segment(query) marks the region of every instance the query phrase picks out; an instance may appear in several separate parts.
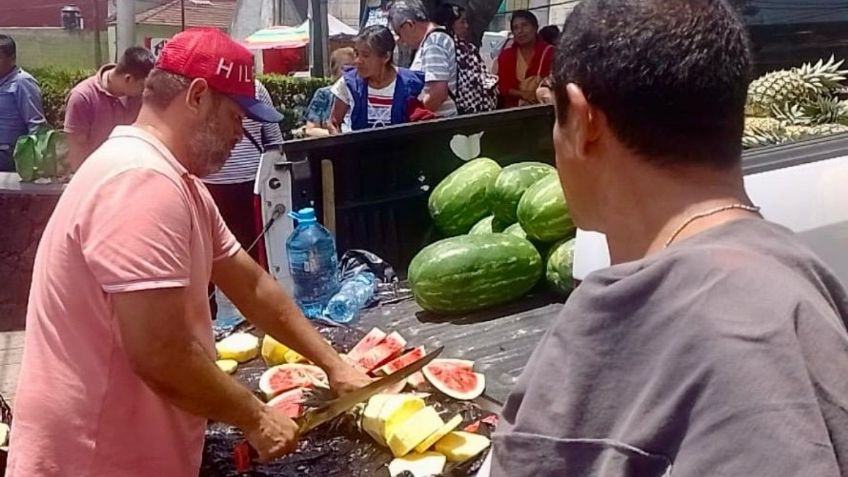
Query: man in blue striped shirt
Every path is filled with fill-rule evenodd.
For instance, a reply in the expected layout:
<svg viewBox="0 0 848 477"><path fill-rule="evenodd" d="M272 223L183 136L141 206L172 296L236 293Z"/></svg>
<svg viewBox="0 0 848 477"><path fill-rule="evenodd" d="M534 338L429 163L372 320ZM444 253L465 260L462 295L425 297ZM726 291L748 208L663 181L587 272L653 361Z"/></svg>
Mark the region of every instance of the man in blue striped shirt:
<svg viewBox="0 0 848 477"><path fill-rule="evenodd" d="M16 65L16 44L11 37L0 34L0 171L14 171L14 165L12 156L17 139L25 134L32 134L45 125L46 121L43 113L41 93L37 81L28 73Z"/></svg>
<svg viewBox="0 0 848 477"><path fill-rule="evenodd" d="M224 220L246 251L256 238L262 225L257 223L255 209L254 183L263 151L282 147L283 139L279 124L261 123L245 118L243 128L247 133L232 151L230 156L220 171L203 178L221 213ZM259 81L255 80L256 98L273 107L271 97L267 90ZM252 257L259 261L257 249L248 250ZM251 138L256 141L255 145Z"/></svg>

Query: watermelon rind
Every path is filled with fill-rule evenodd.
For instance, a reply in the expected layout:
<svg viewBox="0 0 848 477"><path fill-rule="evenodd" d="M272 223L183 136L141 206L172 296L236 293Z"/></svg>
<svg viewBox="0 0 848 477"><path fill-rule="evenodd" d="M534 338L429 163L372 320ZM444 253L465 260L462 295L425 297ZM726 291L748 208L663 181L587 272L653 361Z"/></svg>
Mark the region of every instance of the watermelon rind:
<svg viewBox="0 0 848 477"><path fill-rule="evenodd" d="M517 209L519 201L528 188L542 178L556 175L556 169L550 165L538 162L521 162L505 166L488 188L486 197L489 209L498 220L508 224L517 222Z"/></svg>
<svg viewBox="0 0 848 477"><path fill-rule="evenodd" d="M507 225L497 219L492 215L491 215L483 219L473 226L469 232L469 235L479 235L503 232Z"/></svg>
<svg viewBox="0 0 848 477"><path fill-rule="evenodd" d="M408 277L415 300L424 310L446 314L470 312L505 303L520 297L533 288L542 276L543 268L541 256L530 241L508 234L499 233L486 235L468 235L444 239L428 246L414 257L408 269Z"/></svg>
<svg viewBox="0 0 848 477"><path fill-rule="evenodd" d="M558 176L554 175L539 180L526 191L519 202L517 213L518 221L530 239L542 242L554 242L574 235L576 228L570 215L566 200Z"/></svg>
<svg viewBox="0 0 848 477"><path fill-rule="evenodd" d="M430 384L436 389L447 396L457 400L472 400L477 398L483 394L486 384L484 375L480 373L476 373L460 367L442 366L438 364L430 363L422 369L422 373ZM433 370L441 369L445 373L466 373L474 378L474 386L463 389L459 389L445 380L439 378Z"/></svg>
<svg viewBox="0 0 848 477"><path fill-rule="evenodd" d="M547 259L545 277L547 283L552 290L564 296L569 294L573 289L572 283L574 256L574 248L576 240L574 238L558 242L552 247Z"/></svg>
<svg viewBox="0 0 848 477"><path fill-rule="evenodd" d="M495 180L501 168L494 160L487 158L478 158L467 163L454 171L436 186L429 198L428 203L429 211L435 225L444 235L450 237L468 233L475 224L489 214L488 205L486 199L486 192L490 183Z"/></svg>

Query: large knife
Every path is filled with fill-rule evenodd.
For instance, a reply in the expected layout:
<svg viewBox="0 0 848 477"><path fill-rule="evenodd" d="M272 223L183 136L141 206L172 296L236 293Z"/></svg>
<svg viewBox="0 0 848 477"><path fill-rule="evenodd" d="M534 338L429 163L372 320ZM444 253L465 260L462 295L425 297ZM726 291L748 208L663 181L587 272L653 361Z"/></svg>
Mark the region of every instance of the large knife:
<svg viewBox="0 0 848 477"><path fill-rule="evenodd" d="M299 427L299 434L303 435L319 426L332 420L353 408L358 404L367 400L389 387L400 382L421 369L441 354L443 347L439 347L422 358L389 375L376 380L362 388L330 401L319 407L309 410L301 417L295 420ZM249 470L252 460L256 457L256 453L246 441L242 441L234 451L234 458L237 472L245 472Z"/></svg>

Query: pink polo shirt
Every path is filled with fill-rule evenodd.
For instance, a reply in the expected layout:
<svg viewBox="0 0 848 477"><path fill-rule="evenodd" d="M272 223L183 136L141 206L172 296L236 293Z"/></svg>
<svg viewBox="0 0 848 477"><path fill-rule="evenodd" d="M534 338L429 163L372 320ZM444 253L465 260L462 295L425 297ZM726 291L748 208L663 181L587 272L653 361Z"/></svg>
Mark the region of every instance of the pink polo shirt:
<svg viewBox="0 0 848 477"><path fill-rule="evenodd" d="M116 68L113 63L100 68L96 74L82 81L71 90L67 98L64 122L64 129L66 133L79 135L85 139L88 146L87 152L91 152L105 142L114 128L120 125L128 125L134 122L138 114L141 104L141 98L117 97L108 92L103 85L105 72Z"/></svg>
<svg viewBox="0 0 848 477"><path fill-rule="evenodd" d="M111 299L113 293L187 286L191 294L186 317L198 338L207 345L210 360L215 356L207 292L213 261L236 254L240 246L226 226L203 183L187 172L158 139L138 128L122 125L81 167L64 192L46 228L37 252L29 301L24 354L16 400L7 477L75 476L86 477L195 477L199 471L206 420L183 411L160 398L133 372L123 349Z"/></svg>

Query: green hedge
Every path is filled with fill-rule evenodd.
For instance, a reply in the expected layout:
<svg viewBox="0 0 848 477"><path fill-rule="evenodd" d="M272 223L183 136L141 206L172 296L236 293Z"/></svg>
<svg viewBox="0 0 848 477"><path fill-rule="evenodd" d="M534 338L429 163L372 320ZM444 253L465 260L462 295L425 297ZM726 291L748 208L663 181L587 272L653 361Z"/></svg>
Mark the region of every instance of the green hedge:
<svg viewBox="0 0 848 477"><path fill-rule="evenodd" d="M329 79L300 78L272 74L259 76L259 80L266 86L276 107L280 110L284 117L280 125L285 135L304 123L303 117L304 111L316 90L331 83ZM53 67L29 69L29 72L39 81L42 92L45 116L49 124L56 129L61 129L63 125L65 99L71 88L84 79L94 74L95 70L85 69L72 69Z"/></svg>

